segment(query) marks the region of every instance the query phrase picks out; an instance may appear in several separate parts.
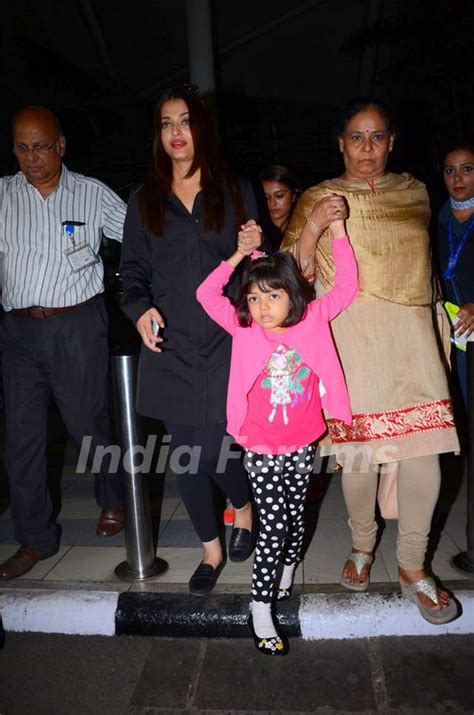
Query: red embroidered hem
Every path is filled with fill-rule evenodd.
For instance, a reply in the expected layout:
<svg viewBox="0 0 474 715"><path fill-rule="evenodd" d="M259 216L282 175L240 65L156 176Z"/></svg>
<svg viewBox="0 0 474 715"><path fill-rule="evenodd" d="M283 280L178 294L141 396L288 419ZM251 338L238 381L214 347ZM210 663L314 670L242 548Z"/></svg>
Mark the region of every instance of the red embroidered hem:
<svg viewBox="0 0 474 715"><path fill-rule="evenodd" d="M451 428L455 426L451 400L447 399L422 404L398 410L394 410L365 414L355 414L351 425L349 426L338 420L328 419L328 425L329 434L333 443L356 442L367 442L401 437L417 433L440 429Z"/></svg>

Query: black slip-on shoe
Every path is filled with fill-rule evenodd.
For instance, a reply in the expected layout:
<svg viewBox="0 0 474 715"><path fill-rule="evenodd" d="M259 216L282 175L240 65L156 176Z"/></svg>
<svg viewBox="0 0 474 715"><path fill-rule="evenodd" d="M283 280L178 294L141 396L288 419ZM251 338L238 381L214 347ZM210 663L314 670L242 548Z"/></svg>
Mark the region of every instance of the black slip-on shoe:
<svg viewBox="0 0 474 715"><path fill-rule="evenodd" d="M208 595L213 589L218 578L226 563L226 559L224 557L222 561L216 568L209 564L205 564L201 562L189 580L189 591L191 595L202 596Z"/></svg>
<svg viewBox="0 0 474 715"><path fill-rule="evenodd" d="M236 562L243 562L250 556L255 548L258 534L258 519L255 505L253 505L252 530L241 528L233 528L232 531L229 545L228 554L231 561Z"/></svg>

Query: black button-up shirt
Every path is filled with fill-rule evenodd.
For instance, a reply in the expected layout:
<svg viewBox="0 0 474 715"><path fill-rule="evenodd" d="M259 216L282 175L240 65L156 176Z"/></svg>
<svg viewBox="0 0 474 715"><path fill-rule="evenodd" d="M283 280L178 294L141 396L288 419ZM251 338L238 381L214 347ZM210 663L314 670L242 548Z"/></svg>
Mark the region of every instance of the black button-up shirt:
<svg viewBox="0 0 474 715"><path fill-rule="evenodd" d="M155 306L164 318L166 326L161 334L164 339L161 353L153 353L142 344L139 363L137 409L141 414L178 424L199 425L216 424L224 421L231 346L230 336L208 317L195 298L196 289L208 274L223 260L227 259L236 249L236 217L230 196L226 195L225 222L220 232L203 232L202 192L197 194L191 214L176 196L169 194L165 211L165 227L163 236L152 235L140 222L137 192L131 195L124 228L121 269L124 291L122 306L125 313L135 322L150 307ZM242 182L245 213L245 220L258 218L256 203L250 184Z"/></svg>

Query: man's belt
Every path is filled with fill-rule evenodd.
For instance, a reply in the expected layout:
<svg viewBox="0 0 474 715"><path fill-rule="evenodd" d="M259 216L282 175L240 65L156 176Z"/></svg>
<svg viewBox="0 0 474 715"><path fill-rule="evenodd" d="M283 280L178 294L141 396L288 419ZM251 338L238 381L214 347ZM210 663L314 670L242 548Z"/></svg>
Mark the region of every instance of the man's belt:
<svg viewBox="0 0 474 715"><path fill-rule="evenodd" d="M33 306L28 308L14 309L10 312L16 316L35 318L37 319L50 317L54 315L73 311L81 307L98 299L99 298L99 294L83 302L71 306L59 307L49 307Z"/></svg>

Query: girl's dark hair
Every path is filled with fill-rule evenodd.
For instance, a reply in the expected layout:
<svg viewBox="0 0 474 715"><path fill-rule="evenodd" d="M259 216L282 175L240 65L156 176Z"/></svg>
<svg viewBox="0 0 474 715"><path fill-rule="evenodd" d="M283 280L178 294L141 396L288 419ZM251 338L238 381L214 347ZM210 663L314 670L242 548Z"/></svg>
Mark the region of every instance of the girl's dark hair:
<svg viewBox="0 0 474 715"><path fill-rule="evenodd" d="M260 175L260 181L272 181L281 183L288 187L295 197L299 197L302 192L302 188L296 174L290 169L282 165L270 165L264 169Z"/></svg>
<svg viewBox="0 0 474 715"><path fill-rule="evenodd" d="M161 141L161 113L164 103L171 100L179 99L184 101L189 111L190 128L194 145L194 159L186 177L191 177L197 170L201 170L201 185L203 193L204 232L221 230L224 221L225 205L225 189L230 192L236 216L236 229L245 219L241 188L237 180L224 164L219 150L217 137L214 125L201 96L193 87L182 85L168 89L161 97L155 108L154 123L153 161L148 175L140 192L139 203L141 219L144 226L156 235L162 235L164 228L166 198L172 187L172 165L170 157L166 154Z"/></svg>
<svg viewBox="0 0 474 715"><path fill-rule="evenodd" d="M247 295L251 292L252 286L257 285L260 290L267 292L276 289L282 289L286 291L289 297L290 309L287 317L281 327L288 327L296 324L304 318L309 303L315 299L315 291L313 286L303 277L293 256L286 252L277 252L277 253L250 261L243 274L241 287L236 303L236 312L239 323L242 327L250 327L252 320L247 301Z"/></svg>
<svg viewBox="0 0 474 715"><path fill-rule="evenodd" d="M363 96L353 98L343 109L340 115L337 128L337 134L340 138L344 133L348 124L354 116L367 109L373 109L379 113L386 122L388 131L392 134L395 130L395 117L392 108L384 101L374 96Z"/></svg>

